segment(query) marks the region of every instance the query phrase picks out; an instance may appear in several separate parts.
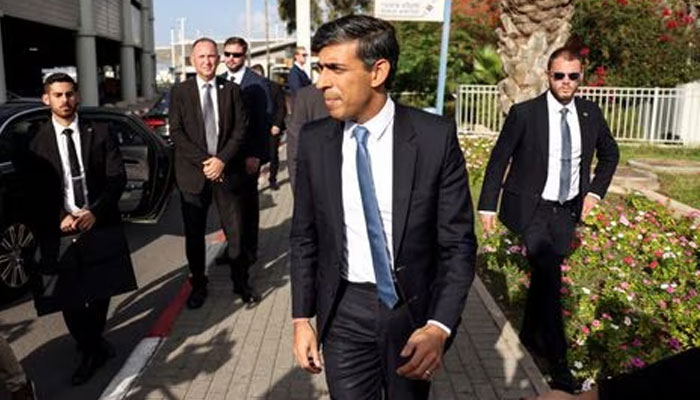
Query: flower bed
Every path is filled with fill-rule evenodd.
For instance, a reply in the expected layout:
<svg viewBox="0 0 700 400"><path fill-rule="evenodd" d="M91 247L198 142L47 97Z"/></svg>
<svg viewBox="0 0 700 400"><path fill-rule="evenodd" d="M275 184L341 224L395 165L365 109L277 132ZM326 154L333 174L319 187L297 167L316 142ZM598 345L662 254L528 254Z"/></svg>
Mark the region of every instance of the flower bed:
<svg viewBox="0 0 700 400"><path fill-rule="evenodd" d="M571 368L578 377L595 379L637 368L688 348L700 346L700 249L700 226L689 217L677 219L662 205L651 201L640 195L633 194L623 197L610 196L586 218L577 230L573 253L562 265L562 299ZM526 259L527 250L516 236L501 227L498 233L482 240L478 266L480 276L515 326L519 326L529 283L529 269ZM470 181L483 176L483 163L475 162ZM483 143L469 151L472 157L481 152ZM467 149L473 142L465 142Z"/></svg>

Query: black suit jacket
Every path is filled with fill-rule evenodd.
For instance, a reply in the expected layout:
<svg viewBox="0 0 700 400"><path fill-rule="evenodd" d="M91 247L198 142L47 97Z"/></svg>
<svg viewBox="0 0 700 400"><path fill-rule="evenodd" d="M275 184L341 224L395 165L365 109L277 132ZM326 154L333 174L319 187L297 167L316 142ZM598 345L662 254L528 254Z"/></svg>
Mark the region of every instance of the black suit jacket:
<svg viewBox="0 0 700 400"><path fill-rule="evenodd" d="M499 216L501 221L514 232L522 233L531 220L538 202L540 201L547 177L549 138L548 114L546 92L538 97L513 106L510 111L488 162L478 207L479 211L496 211L500 194L501 200ZM579 204L577 209L581 210L583 197L590 192L604 198L620 157L617 145L598 106L587 100L574 98L580 125L582 150L579 183ZM598 160L593 180L589 179L594 153ZM508 167L508 172L504 181L503 178Z"/></svg>
<svg viewBox="0 0 700 400"><path fill-rule="evenodd" d="M294 93L300 89L311 84L312 83L309 77L306 72L294 64L289 72L288 79L288 85L291 93L295 94Z"/></svg>
<svg viewBox="0 0 700 400"><path fill-rule="evenodd" d="M248 125L243 145L240 152L243 159L250 157L254 157L259 159L261 165L269 161L270 153L270 132L274 108L272 102L268 80L247 68L244 73L239 87L248 118ZM223 74L219 76L222 79L227 79L227 74Z"/></svg>
<svg viewBox="0 0 700 400"><path fill-rule="evenodd" d="M464 158L458 144L454 122L414 109L397 104L393 130L394 144L393 176L393 254L398 293L407 304L416 329L431 318L443 323L455 333L474 274L474 264L477 245L473 230L473 213ZM342 199L341 163L342 159L343 123L330 117L306 124L302 130L299 148L295 205L290 239L291 251L292 312L294 317L316 317L321 339L325 333L331 310L336 299L341 278L341 267L347 264ZM380 167L380 159L373 164Z"/></svg>
<svg viewBox="0 0 700 400"><path fill-rule="evenodd" d="M324 102L323 92L311 84L299 90L294 97L292 111L289 122L287 132L287 157L288 169L293 189L295 183L296 173L297 153L299 132L304 124L319 119L327 117L329 114Z"/></svg>
<svg viewBox="0 0 700 400"><path fill-rule="evenodd" d="M105 298L137 288L131 264L130 253L121 226L121 218L118 203L126 183L126 176L119 148L104 125L79 122L81 152L88 194L87 206L97 218L93 229L83 233L66 249L66 239L61 239L60 222L67 214L64 205L64 191L63 170L54 127L50 121L40 126L29 147L32 160L32 189L36 213L35 227L39 240L42 259L39 271L34 271L32 278L37 311L40 315L101 298Z"/></svg>
<svg viewBox="0 0 700 400"><path fill-rule="evenodd" d="M206 179L202 170L202 162L210 157L207 151L206 136L199 93L196 78L191 78L184 82L175 84L172 89L169 116L170 132L175 145L175 171L177 184L181 191L196 194L202 192ZM242 169L242 160L240 152L243 145L245 132L247 124L247 116L244 109L242 97L238 86L221 78L216 78L216 84L219 119L219 130L218 151L216 156L226 164L224 171L224 182L233 187L238 180L233 176L237 171Z"/></svg>

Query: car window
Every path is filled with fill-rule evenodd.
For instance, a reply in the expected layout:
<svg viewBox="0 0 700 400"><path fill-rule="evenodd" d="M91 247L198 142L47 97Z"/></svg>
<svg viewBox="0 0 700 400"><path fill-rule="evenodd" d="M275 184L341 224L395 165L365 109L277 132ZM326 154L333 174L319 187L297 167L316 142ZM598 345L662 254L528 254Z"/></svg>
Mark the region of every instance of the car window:
<svg viewBox="0 0 700 400"><path fill-rule="evenodd" d="M10 122L0 133L0 163L4 163L10 161L16 161L18 156L28 150L30 143L41 124L47 121L48 112L37 112L21 116Z"/></svg>
<svg viewBox="0 0 700 400"><path fill-rule="evenodd" d="M117 116L113 117L97 116L95 117L91 117L90 120L99 124L106 124L110 134L120 147L129 146L141 146L146 145L145 139L139 134L137 130L133 127L125 120Z"/></svg>

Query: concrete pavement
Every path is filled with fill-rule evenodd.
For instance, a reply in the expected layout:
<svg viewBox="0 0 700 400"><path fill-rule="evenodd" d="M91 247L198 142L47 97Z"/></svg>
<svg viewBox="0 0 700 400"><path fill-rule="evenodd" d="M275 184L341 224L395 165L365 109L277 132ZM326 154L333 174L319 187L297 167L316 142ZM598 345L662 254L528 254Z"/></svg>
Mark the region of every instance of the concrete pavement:
<svg viewBox="0 0 700 400"><path fill-rule="evenodd" d="M176 321L171 334L157 352L148 366L132 387L127 398L132 399L170 400L181 399L231 400L254 399L329 399L324 375L312 376L296 367L291 350L292 327L290 314L290 297L288 235L291 222L292 198L285 168L281 168L281 190L274 192L265 189L261 193L260 261L251 270L254 285L263 295L263 301L255 307L248 308L233 294L227 266L211 266L210 271L209 298L202 309L193 311L185 309ZM548 389L541 375L481 282L477 280L471 290L455 342L446 355L444 369L434 377L431 399L451 399L508 400L530 395Z"/></svg>

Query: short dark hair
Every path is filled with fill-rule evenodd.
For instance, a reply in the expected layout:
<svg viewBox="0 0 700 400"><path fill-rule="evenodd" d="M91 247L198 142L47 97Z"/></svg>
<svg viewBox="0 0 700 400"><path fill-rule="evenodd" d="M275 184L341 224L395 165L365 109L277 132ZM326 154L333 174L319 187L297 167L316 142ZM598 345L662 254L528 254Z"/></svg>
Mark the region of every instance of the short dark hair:
<svg viewBox="0 0 700 400"><path fill-rule="evenodd" d="M54 83L60 82L63 83L68 83L72 84L74 92L77 88L77 84L75 80L69 75L65 73L61 72L56 72L58 73L53 73L46 77L44 81L43 90L44 88L44 93L49 93L49 87Z"/></svg>
<svg viewBox="0 0 700 400"><path fill-rule="evenodd" d="M248 53L248 44L246 40L240 37L239 37L233 36L235 37L230 37L225 41L224 46L225 47L229 45L238 45L242 47L244 53Z"/></svg>
<svg viewBox="0 0 700 400"><path fill-rule="evenodd" d="M551 70L551 67L555 59L559 58L563 58L567 61L572 61L577 60L582 63L582 58L578 51L571 47L565 46L566 47L561 47L555 50L550 56L548 60L547 67L547 71Z"/></svg>
<svg viewBox="0 0 700 400"><path fill-rule="evenodd" d="M312 39L312 51L317 54L326 46L353 41L358 41L357 55L369 70L378 59L387 59L390 64L390 72L385 83L386 89L390 88L392 80L396 72L400 50L394 27L388 22L374 17L363 15L349 15L321 25Z"/></svg>
<svg viewBox="0 0 700 400"><path fill-rule="evenodd" d="M258 71L262 76L266 76L265 75L264 67L260 64L255 64L255 65L250 66L251 70Z"/></svg>
<svg viewBox="0 0 700 400"><path fill-rule="evenodd" d="M193 51L196 46L196 45L202 42L207 42L212 44L217 50L218 53L218 46L216 42L212 39L208 37L200 37L193 42L192 47L192 49Z"/></svg>

